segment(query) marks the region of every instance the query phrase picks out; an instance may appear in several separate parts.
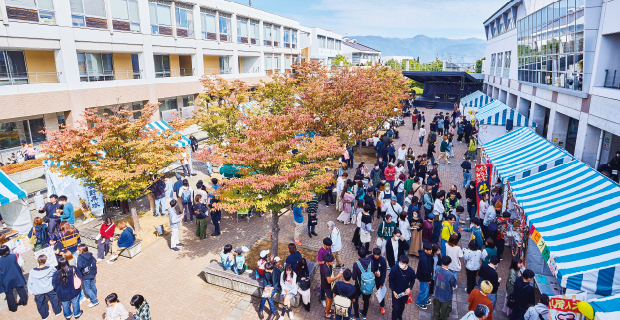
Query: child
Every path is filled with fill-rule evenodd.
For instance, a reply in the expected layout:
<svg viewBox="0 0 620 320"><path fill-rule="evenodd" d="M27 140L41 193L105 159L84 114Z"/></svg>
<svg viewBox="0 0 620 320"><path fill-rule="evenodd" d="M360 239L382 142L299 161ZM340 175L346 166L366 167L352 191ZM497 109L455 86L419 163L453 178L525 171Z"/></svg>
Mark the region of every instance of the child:
<svg viewBox="0 0 620 320"><path fill-rule="evenodd" d="M315 211L311 211L313 212L309 212L308 217L308 227L307 225L308 231L308 237L311 238L314 234L314 236L318 236L317 232L316 234L315 232L315 228L318 223L317 212Z"/></svg>
<svg viewBox="0 0 620 320"><path fill-rule="evenodd" d="M233 254L233 264L231 268L235 274L240 274L244 273L246 269L245 258L243 255L244 252L248 252L250 250L245 246L241 247L243 248L236 248Z"/></svg>
<svg viewBox="0 0 620 320"><path fill-rule="evenodd" d="M107 307L106 310L106 320L123 320L128 319L129 315L124 306L119 302L118 297L116 293L111 293L105 298Z"/></svg>
<svg viewBox="0 0 620 320"><path fill-rule="evenodd" d="M257 261L257 267L256 278L257 280L264 277L265 265L267 264L268 260L268 255L270 251L268 250L264 250L259 253L259 258Z"/></svg>
<svg viewBox="0 0 620 320"><path fill-rule="evenodd" d="M233 260L234 256L232 252L232 248L233 249L231 244L226 244L224 247L223 252L220 254L221 262L225 270L230 269L233 267Z"/></svg>
<svg viewBox="0 0 620 320"><path fill-rule="evenodd" d="M479 218L475 217L470 220L471 224L470 228L464 228L463 231L471 233L471 237L469 241L474 240L478 243L478 248L483 248L483 246L484 240L482 232L480 228L480 224L481 222Z"/></svg>

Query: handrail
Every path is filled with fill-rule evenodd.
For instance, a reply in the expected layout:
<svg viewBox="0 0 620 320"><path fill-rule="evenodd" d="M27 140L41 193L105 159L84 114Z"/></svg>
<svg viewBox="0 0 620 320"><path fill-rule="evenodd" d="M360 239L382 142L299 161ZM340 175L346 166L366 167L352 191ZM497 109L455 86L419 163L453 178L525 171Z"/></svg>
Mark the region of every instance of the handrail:
<svg viewBox="0 0 620 320"><path fill-rule="evenodd" d="M27 84L50 83L60 83L59 78L62 72L27 72L25 73L0 73L0 85L14 85Z"/></svg>

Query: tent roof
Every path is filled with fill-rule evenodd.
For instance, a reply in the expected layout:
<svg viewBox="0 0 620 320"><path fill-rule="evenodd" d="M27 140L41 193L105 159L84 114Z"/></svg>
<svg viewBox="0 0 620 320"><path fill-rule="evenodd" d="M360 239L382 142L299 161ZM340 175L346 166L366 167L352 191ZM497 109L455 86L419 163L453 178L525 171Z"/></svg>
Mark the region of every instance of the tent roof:
<svg viewBox="0 0 620 320"><path fill-rule="evenodd" d="M489 159L502 181L512 181L527 177L532 174L539 172L563 163L567 163L575 159L563 150L558 148L529 128L522 127L485 144L483 148L485 154Z"/></svg>
<svg viewBox="0 0 620 320"><path fill-rule="evenodd" d="M149 124L144 127L148 128L158 130L159 132L167 130L175 130L164 120L160 120L162 121L157 121ZM190 140L186 137L182 135L181 134L181 138L176 142L172 145L179 147L184 147L189 145L190 144Z"/></svg>
<svg viewBox="0 0 620 320"><path fill-rule="evenodd" d="M478 90L460 99L461 104L465 106L482 107L495 100L492 99L492 98Z"/></svg>
<svg viewBox="0 0 620 320"><path fill-rule="evenodd" d="M548 252L549 261L553 259L557 267L557 276L562 286L571 289L585 291L599 295L607 296L620 293L620 233L620 186L590 167L578 161L574 161L544 171L512 183L511 188L514 197L524 210L529 224L535 228L542 237L538 244L544 243L543 256Z"/></svg>
<svg viewBox="0 0 620 320"><path fill-rule="evenodd" d="M616 295L610 296L594 299L589 302L596 313L596 317L603 319L620 319L620 294Z"/></svg>
<svg viewBox="0 0 620 320"><path fill-rule="evenodd" d="M535 123L519 113L497 100L496 100L479 109L475 116L475 117L481 124L492 125L498 125L502 126L506 125L506 121L509 119L513 119L514 126L519 126L536 127Z"/></svg>
<svg viewBox="0 0 620 320"><path fill-rule="evenodd" d="M4 172L0 170L0 205L4 205L14 201L22 198L27 197L27 193L20 186L7 176Z"/></svg>
<svg viewBox="0 0 620 320"><path fill-rule="evenodd" d="M432 82L432 81L439 82L447 82L460 83L463 77L465 77L467 82L479 84L483 84L481 80L477 79L466 72L457 72L435 71L403 71L402 74L407 77L421 83Z"/></svg>

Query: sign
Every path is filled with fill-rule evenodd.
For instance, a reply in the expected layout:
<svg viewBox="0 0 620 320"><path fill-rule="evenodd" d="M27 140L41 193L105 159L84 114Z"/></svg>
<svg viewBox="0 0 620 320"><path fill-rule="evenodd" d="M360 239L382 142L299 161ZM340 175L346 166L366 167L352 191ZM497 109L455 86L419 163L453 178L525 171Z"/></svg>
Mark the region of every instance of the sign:
<svg viewBox="0 0 620 320"><path fill-rule="evenodd" d="M536 229L534 225L530 229L530 237L536 244L549 268L553 275L556 276L558 271L556 260L555 262L556 257L551 252L547 246L542 236Z"/></svg>
<svg viewBox="0 0 620 320"><path fill-rule="evenodd" d="M556 137L554 139L553 137L553 142L556 143L558 143L559 139L560 138Z"/></svg>
<svg viewBox="0 0 620 320"><path fill-rule="evenodd" d="M52 245L38 251L34 252L34 253L35 262L40 255L44 255L47 257L47 261L46 265L51 266L49 267L55 268L58 264L56 257L54 253Z"/></svg>
<svg viewBox="0 0 620 320"><path fill-rule="evenodd" d="M610 150L611 138L609 136L605 136L603 143L603 148L605 151L609 151Z"/></svg>
<svg viewBox="0 0 620 320"><path fill-rule="evenodd" d="M549 299L549 316L551 320L586 320L585 316L581 314L578 308L578 303L583 300L574 300L571 296L563 296L553 297ZM574 298L578 298L578 295L575 295Z"/></svg>
<svg viewBox="0 0 620 320"><path fill-rule="evenodd" d="M492 165L488 164L480 164L475 166L475 174L476 190L477 198L476 202L479 215L484 214L479 212L480 205L479 204L482 198L485 193L489 193L490 189L490 180Z"/></svg>
<svg viewBox="0 0 620 320"><path fill-rule="evenodd" d="M30 250L31 249L30 240L27 236L27 234L25 234L21 236L18 236L8 241L10 243L6 245L12 249L12 253L21 254Z"/></svg>

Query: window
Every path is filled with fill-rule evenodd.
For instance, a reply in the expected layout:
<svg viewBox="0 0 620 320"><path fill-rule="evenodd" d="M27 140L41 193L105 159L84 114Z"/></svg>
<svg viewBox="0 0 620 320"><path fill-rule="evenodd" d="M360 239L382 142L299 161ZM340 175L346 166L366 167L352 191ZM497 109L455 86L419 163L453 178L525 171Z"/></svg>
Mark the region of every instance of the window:
<svg viewBox="0 0 620 320"><path fill-rule="evenodd" d="M0 51L0 85L28 84L28 77L25 60L24 53L23 51Z"/></svg>
<svg viewBox="0 0 620 320"><path fill-rule="evenodd" d="M20 146L20 135L18 129L17 122L4 122L0 124L0 150L18 147Z"/></svg>
<svg viewBox="0 0 620 320"><path fill-rule="evenodd" d="M112 54L108 53L78 53L77 55L80 74L80 78L82 82L105 81L114 80L114 72Z"/></svg>
<svg viewBox="0 0 620 320"><path fill-rule="evenodd" d="M175 12L177 31L177 36L184 37L191 37L194 35L193 12L190 5L186 5L181 3L177 3L177 7L175 8ZM185 8L187 6L190 8Z"/></svg>
<svg viewBox="0 0 620 320"><path fill-rule="evenodd" d="M297 30L292 30L292 48L296 48L297 46Z"/></svg>
<svg viewBox="0 0 620 320"><path fill-rule="evenodd" d="M213 40L217 40L217 32L215 15L210 13L201 12L201 24L202 38L204 39ZM203 10L202 7L201 10Z"/></svg>
<svg viewBox="0 0 620 320"><path fill-rule="evenodd" d="M30 21L52 24L55 24L55 14L52 0L5 0L7 11L7 17L10 19Z"/></svg>
<svg viewBox="0 0 620 320"><path fill-rule="evenodd" d="M192 95L188 95L190 96L186 96L182 97L183 105L183 107L187 107L195 105L194 104L194 96Z"/></svg>
<svg viewBox="0 0 620 320"><path fill-rule="evenodd" d="M137 111L137 110L141 110L143 109L143 105L142 102L135 102L133 103L132 104L132 110ZM142 115L142 113L140 112L136 112L133 114L133 118L136 119L140 118Z"/></svg>
<svg viewBox="0 0 620 320"><path fill-rule="evenodd" d="M73 26L88 27L107 29L106 13L106 9L104 0L69 0L72 16L72 20Z"/></svg>
<svg viewBox="0 0 620 320"><path fill-rule="evenodd" d="M165 5L153 2L149 2L149 8L151 29L151 33L153 34L172 35L171 9L170 6Z"/></svg>
<svg viewBox="0 0 620 320"><path fill-rule="evenodd" d="M283 35L284 37L283 42L285 43L285 47L289 48L291 47L290 42L290 29L286 28L284 28Z"/></svg>
<svg viewBox="0 0 620 320"><path fill-rule="evenodd" d="M280 33L280 26L273 26L273 46L276 47L280 47L281 36Z"/></svg>
<svg viewBox="0 0 620 320"><path fill-rule="evenodd" d="M219 22L219 26L220 40L223 41L232 41L232 36L231 21L230 14L222 13L220 13Z"/></svg>
<svg viewBox="0 0 620 320"><path fill-rule="evenodd" d="M178 112L177 100L176 97L174 98L164 99L160 99L159 102L160 103L159 107L160 115L161 119L165 120L169 120L173 118L172 112Z"/></svg>
<svg viewBox="0 0 620 320"><path fill-rule="evenodd" d="M156 78L160 78L169 77L171 76L170 63L169 55L154 55L154 59L155 69Z"/></svg>
<svg viewBox="0 0 620 320"><path fill-rule="evenodd" d="M250 23L250 39L251 44L260 44L259 37L259 22L254 20L251 20Z"/></svg>
<svg viewBox="0 0 620 320"><path fill-rule="evenodd" d="M273 45L272 44L272 29L271 25L267 24L264 24L264 45L269 46Z"/></svg>
<svg viewBox="0 0 620 320"><path fill-rule="evenodd" d="M231 69L229 63L229 56L221 56L219 57L220 69L220 74L229 74L231 73Z"/></svg>
<svg viewBox="0 0 620 320"><path fill-rule="evenodd" d="M132 61L133 77L135 79L140 79L141 75L140 65L139 62L139 58L138 54L132 54L131 57Z"/></svg>
<svg viewBox="0 0 620 320"><path fill-rule="evenodd" d="M334 39L330 38L327 39L328 45L328 49L334 50L332 49L336 48L334 46Z"/></svg>
<svg viewBox="0 0 620 320"><path fill-rule="evenodd" d="M111 2L112 18L129 24L129 30L125 31L140 32L140 24L138 2L137 0L110 0ZM120 23L114 24L114 30L123 30L124 24Z"/></svg>
<svg viewBox="0 0 620 320"><path fill-rule="evenodd" d="M335 50L341 50L341 42L340 40L336 40L335 43Z"/></svg>
<svg viewBox="0 0 620 320"><path fill-rule="evenodd" d="M249 43L248 38L248 25L247 21L243 20L238 20L242 18L238 18L237 23L237 42L240 43Z"/></svg>
<svg viewBox="0 0 620 320"><path fill-rule="evenodd" d="M28 143L37 144L35 143L46 141L45 133L39 132L45 129L44 118L36 118L21 121L21 126L18 121L12 122L6 122L0 123L0 150L15 148L21 146L20 137Z"/></svg>
<svg viewBox="0 0 620 320"><path fill-rule="evenodd" d="M326 42L326 38L323 36L317 36L317 40L319 41L320 47L321 48L325 49L327 47Z"/></svg>
<svg viewBox="0 0 620 320"><path fill-rule="evenodd" d="M273 68L274 70L278 70L279 72L280 68L280 57L278 56L274 56L273 59Z"/></svg>
<svg viewBox="0 0 620 320"><path fill-rule="evenodd" d="M273 57L269 55L265 55L265 70L271 71L272 69L272 59Z"/></svg>

